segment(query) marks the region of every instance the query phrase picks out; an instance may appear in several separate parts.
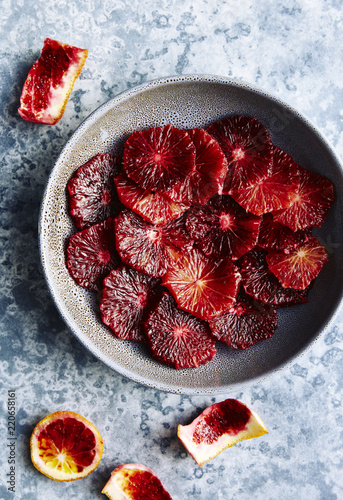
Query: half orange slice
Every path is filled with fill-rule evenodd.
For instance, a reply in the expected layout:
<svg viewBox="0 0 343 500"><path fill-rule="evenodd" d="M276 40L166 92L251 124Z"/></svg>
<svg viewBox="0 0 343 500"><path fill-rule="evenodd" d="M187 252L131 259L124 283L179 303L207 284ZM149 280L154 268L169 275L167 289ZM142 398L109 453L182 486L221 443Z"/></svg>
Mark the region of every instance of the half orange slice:
<svg viewBox="0 0 343 500"><path fill-rule="evenodd" d="M57 481L70 481L79 479L88 475L97 467L101 459L103 451L103 441L99 433L92 423L80 415L76 413L68 411L58 411L49 415L40 421L36 426L31 436L30 444L31 452L31 458L34 465L38 470L50 478Z"/></svg>

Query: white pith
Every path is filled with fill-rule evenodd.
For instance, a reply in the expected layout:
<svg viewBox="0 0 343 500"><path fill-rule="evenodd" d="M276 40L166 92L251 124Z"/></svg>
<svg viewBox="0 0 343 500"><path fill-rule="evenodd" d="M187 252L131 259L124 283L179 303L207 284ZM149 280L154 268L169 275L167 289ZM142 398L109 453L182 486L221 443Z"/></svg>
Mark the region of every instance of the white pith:
<svg viewBox="0 0 343 500"><path fill-rule="evenodd" d="M50 91L48 100L50 104L47 108L42 110L39 114L39 119L47 120L52 121L60 116L61 111L67 102L75 81L78 75L79 69L79 63L78 62L70 66L67 73L63 75L62 81L60 85L55 88L50 86Z"/></svg>

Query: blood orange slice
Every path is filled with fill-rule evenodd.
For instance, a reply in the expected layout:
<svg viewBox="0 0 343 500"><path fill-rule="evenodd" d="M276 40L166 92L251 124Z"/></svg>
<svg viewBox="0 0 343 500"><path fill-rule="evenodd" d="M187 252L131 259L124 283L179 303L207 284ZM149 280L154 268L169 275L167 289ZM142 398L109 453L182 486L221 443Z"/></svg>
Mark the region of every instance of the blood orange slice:
<svg viewBox="0 0 343 500"><path fill-rule="evenodd" d="M222 121L216 122L209 126L207 130L218 142L228 161L228 171L223 190L223 194L228 194L261 181L271 173L273 158L273 148L268 131L256 118L249 118L242 116L235 116Z"/></svg>
<svg viewBox="0 0 343 500"><path fill-rule="evenodd" d="M78 284L95 291L99 291L102 286L102 279L113 269L119 265L120 261L115 245L115 239L113 225L113 220L110 218L103 222L92 226L77 233L73 234L70 238L67 249L67 257L66 262L69 272Z"/></svg>
<svg viewBox="0 0 343 500"><path fill-rule="evenodd" d="M298 166L300 184L298 192L293 202L288 208L277 211L273 213L274 219L295 231L306 228L313 227L320 227L325 219L326 215L334 200L333 186L331 181L320 175L309 171L303 168Z"/></svg>
<svg viewBox="0 0 343 500"><path fill-rule="evenodd" d="M266 258L270 271L276 276L283 287L288 288L293 288L299 290L303 290L308 287L311 282L315 279L329 258L324 248L315 237L311 236L305 243L295 248L291 248L284 251L276 252L269 252Z"/></svg>
<svg viewBox="0 0 343 500"><path fill-rule="evenodd" d="M218 143L209 133L202 129L194 129L187 131L195 146L196 153L195 166L195 170L188 174L185 180L175 185L172 189L168 191L168 196L176 201L186 203L195 203L204 204L213 196L222 190L228 167L226 158Z"/></svg>
<svg viewBox="0 0 343 500"><path fill-rule="evenodd" d="M75 80L79 75L84 64L88 54L88 50L75 47L47 38L44 43L40 58L35 63L29 72L23 88L20 103L19 114L26 121L52 125L57 123L61 118L73 87Z"/></svg>
<svg viewBox="0 0 343 500"><path fill-rule="evenodd" d="M119 205L116 194L113 179L118 172L119 168L115 157L108 153L103 153L95 156L88 162L77 169L67 185L69 197L70 214L77 228L83 229L92 225L103 221L110 217L114 217L119 210Z"/></svg>
<svg viewBox="0 0 343 500"><path fill-rule="evenodd" d="M120 465L113 470L110 478L104 487L102 491L103 494L107 495L110 500L172 500L169 494L164 488L161 482L154 472L144 465L135 463L136 464L124 464Z"/></svg>
<svg viewBox="0 0 343 500"><path fill-rule="evenodd" d="M178 425L178 437L191 455L200 467L206 462L214 458L225 449L232 446L240 441L258 437L268 433L268 432L262 420L257 414L242 403L234 399L229 399L214 404L205 409L191 424L184 426Z"/></svg>
<svg viewBox="0 0 343 500"><path fill-rule="evenodd" d="M304 290L296 290L292 288L283 288L275 275L269 269L266 260L266 252L259 250L251 250L240 259L239 263L240 271L242 278L242 284L246 293L251 296L256 300L268 304L273 304L277 307L283 307L301 304L307 302L307 298L310 288L309 286Z"/></svg>
<svg viewBox="0 0 343 500"><path fill-rule="evenodd" d="M187 132L176 128L169 124L163 127L155 127L148 130L136 131L128 138L125 144L123 163L124 169L129 177L143 188L159 192L168 190L179 181L184 180L187 175L195 169L195 147Z"/></svg>
<svg viewBox="0 0 343 500"><path fill-rule="evenodd" d="M259 215L278 210L287 208L291 205L295 198L299 189L300 182L297 165L290 156L279 148L274 146L273 149L273 160L270 172L268 176L259 180L258 182L254 181L247 186L236 191L232 190L230 195L246 210L254 214Z"/></svg>
<svg viewBox="0 0 343 500"><path fill-rule="evenodd" d="M40 421L36 426L31 436L30 442L31 454L31 458L34 465L38 470L50 478L57 481L73 481L84 477L90 474L98 465L101 459L103 451L103 442L101 437L95 426L82 416L70 411L59 411L49 415Z"/></svg>
<svg viewBox="0 0 343 500"><path fill-rule="evenodd" d="M114 270L104 279L102 297L100 303L101 314L103 322L111 328L117 337L123 339L147 342L142 323L143 316L149 305L157 292L158 279L144 275L133 269L123 266Z"/></svg>
<svg viewBox="0 0 343 500"><path fill-rule="evenodd" d="M235 303L238 292L241 279L240 275L236 268L230 259L221 260L209 258L199 250L195 248L192 250L184 253L174 265L163 277L163 283L169 290L176 300L179 307L184 310L202 319L207 320L223 313Z"/></svg>
<svg viewBox="0 0 343 500"><path fill-rule="evenodd" d="M261 217L248 213L229 196L222 196L216 195L205 205L192 207L187 213L186 228L197 245L208 256L219 258L225 258L230 257L235 260L250 250L255 246L258 237L261 220Z"/></svg>
<svg viewBox="0 0 343 500"><path fill-rule="evenodd" d="M124 263L143 273L153 276L162 277L177 258L180 256L182 251L192 247L193 242L185 227L184 217L182 216L163 225L153 225L145 221L139 216L130 210L126 209L121 212L115 219L116 244L120 256Z"/></svg>
<svg viewBox="0 0 343 500"><path fill-rule="evenodd" d="M171 200L164 192L156 192L142 188L136 183L127 177L123 170L114 180L116 185L119 198L122 203L142 217L143 219L152 224L164 224L180 216L189 208L188 204L181 203Z"/></svg>
<svg viewBox="0 0 343 500"><path fill-rule="evenodd" d="M241 292L238 297L237 302L224 314L216 317L209 321L209 325L213 335L218 339L235 349L247 349L257 342L272 337L276 330L277 326L277 316L275 307L255 301L252 298Z"/></svg>
<svg viewBox="0 0 343 500"><path fill-rule="evenodd" d="M216 352L216 344L207 323L195 317L188 313L177 308L174 300L168 293L164 293L155 308L154 308L145 324L145 331L148 338L153 357L162 363L177 369L196 367L203 365L210 361L214 356Z"/></svg>
<svg viewBox="0 0 343 500"><path fill-rule="evenodd" d="M269 250L283 250L291 247L295 247L305 242L311 234L310 230L302 230L294 232L289 228L274 220L272 214L265 214L262 221L258 238L257 246L268 251Z"/></svg>

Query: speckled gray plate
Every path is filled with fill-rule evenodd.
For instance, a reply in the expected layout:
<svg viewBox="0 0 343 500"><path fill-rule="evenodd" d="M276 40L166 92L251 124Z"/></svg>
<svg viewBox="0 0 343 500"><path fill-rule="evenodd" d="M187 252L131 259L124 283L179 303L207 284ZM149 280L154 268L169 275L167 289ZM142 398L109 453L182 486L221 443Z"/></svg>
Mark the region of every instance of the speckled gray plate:
<svg viewBox="0 0 343 500"><path fill-rule="evenodd" d="M106 364L121 374L141 383L163 390L187 394L214 394L236 389L249 382L255 383L284 366L307 348L328 325L341 302L343 289L342 212L343 171L339 160L327 142L308 120L287 105L265 93L242 83L225 78L205 75L191 75L166 78L141 85L122 93L97 109L83 122L66 144L52 171L43 200L39 227L41 256L49 288L57 306L70 329L91 352ZM66 270L64 253L67 239L74 230L66 210L66 185L75 168L100 152L111 151L121 155L125 139L135 130L170 123L177 127L207 127L211 122L236 114L257 117L269 130L273 142L293 156L298 163L307 169L327 176L335 185L336 200L323 226L316 234L325 245L330 257L311 291L309 303L279 311L279 327L273 338L256 344L247 351L235 351L221 343L214 359L205 366L195 369L176 371L154 361L145 347L138 344L119 340L100 321L95 295L77 286Z"/></svg>

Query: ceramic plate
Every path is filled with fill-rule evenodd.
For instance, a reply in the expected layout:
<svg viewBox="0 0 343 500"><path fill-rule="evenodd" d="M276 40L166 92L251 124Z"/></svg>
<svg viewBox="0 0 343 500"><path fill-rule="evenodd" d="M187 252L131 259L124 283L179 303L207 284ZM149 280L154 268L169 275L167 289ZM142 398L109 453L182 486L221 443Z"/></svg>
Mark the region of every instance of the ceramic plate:
<svg viewBox="0 0 343 500"><path fill-rule="evenodd" d="M256 382L284 366L305 350L328 326L341 302L343 285L342 220L342 208L343 170L339 160L327 142L309 121L289 106L266 93L242 83L225 78L203 75L191 75L166 78L144 84L124 92L98 108L78 128L66 144L51 173L42 204L39 228L41 256L48 285L57 306L69 328L94 355L110 367L130 379L158 389L185 394L212 394L236 390L247 383ZM206 127L212 122L237 114L254 117L261 121L270 131L272 142L287 152L303 167L326 176L334 183L336 200L323 225L315 234L326 247L330 258L311 289L308 303L280 310L278 314L279 326L273 338L259 342L246 351L238 351L218 343L218 352L211 362L200 368L177 371L154 361L146 346L117 339L101 321L95 295L77 285L70 276L65 265L65 249L69 236L75 231L67 212L66 185L74 170L98 153L108 151L121 155L124 142L133 131L169 123L179 128Z"/></svg>

